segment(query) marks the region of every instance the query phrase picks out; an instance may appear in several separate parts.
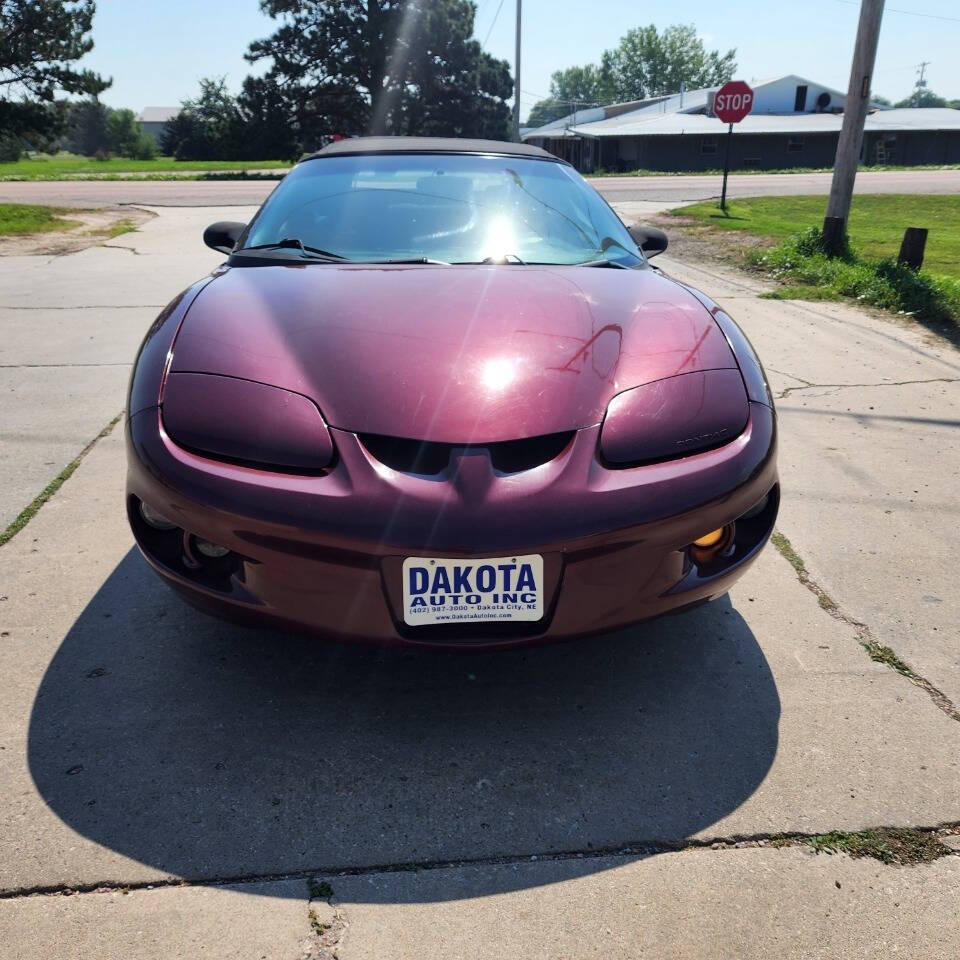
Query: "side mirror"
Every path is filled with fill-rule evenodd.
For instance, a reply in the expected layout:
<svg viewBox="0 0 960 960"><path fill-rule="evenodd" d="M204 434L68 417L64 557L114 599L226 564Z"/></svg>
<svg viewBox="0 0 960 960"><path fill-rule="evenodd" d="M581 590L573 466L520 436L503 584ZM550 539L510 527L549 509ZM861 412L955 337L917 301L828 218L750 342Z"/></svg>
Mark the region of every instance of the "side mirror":
<svg viewBox="0 0 960 960"><path fill-rule="evenodd" d="M242 222L220 221L212 224L205 229L203 236L204 243L210 248L226 254L230 254L247 226Z"/></svg>
<svg viewBox="0 0 960 960"><path fill-rule="evenodd" d="M667 249L668 243L667 235L662 230L642 224L636 224L628 228L630 234L648 259L653 257Z"/></svg>

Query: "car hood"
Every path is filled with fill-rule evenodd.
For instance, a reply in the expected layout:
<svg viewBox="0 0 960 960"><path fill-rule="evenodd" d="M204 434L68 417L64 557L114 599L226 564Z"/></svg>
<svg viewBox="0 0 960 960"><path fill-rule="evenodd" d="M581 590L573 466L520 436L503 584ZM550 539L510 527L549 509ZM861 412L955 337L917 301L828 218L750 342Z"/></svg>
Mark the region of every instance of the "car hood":
<svg viewBox="0 0 960 960"><path fill-rule="evenodd" d="M217 374L247 379L295 391L315 401L329 425L346 430L450 443L488 443L571 430L600 422L611 398L628 388L688 372L737 366L724 336L702 304L687 291L651 269L516 266L284 265L225 269L195 300L175 341L171 371Z"/></svg>

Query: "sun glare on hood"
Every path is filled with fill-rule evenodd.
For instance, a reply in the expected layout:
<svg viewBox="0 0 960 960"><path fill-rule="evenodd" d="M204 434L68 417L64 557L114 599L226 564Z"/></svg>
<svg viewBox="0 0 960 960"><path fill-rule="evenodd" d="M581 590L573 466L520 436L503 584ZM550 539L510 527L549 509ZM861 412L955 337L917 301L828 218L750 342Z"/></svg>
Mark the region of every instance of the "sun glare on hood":
<svg viewBox="0 0 960 960"><path fill-rule="evenodd" d="M516 376L516 368L514 360L507 358L495 358L486 362L483 367L481 378L484 385L489 391L501 391L511 384Z"/></svg>

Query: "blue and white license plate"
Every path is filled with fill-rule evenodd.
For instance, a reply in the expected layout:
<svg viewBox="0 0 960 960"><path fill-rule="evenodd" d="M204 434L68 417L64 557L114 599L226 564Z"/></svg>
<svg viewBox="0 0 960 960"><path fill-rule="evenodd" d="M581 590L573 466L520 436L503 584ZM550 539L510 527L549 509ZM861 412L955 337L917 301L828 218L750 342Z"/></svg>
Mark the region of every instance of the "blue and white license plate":
<svg viewBox="0 0 960 960"><path fill-rule="evenodd" d="M543 559L541 554L472 560L414 557L405 558L403 564L403 586L404 622L411 626L480 621L535 621L543 618Z"/></svg>

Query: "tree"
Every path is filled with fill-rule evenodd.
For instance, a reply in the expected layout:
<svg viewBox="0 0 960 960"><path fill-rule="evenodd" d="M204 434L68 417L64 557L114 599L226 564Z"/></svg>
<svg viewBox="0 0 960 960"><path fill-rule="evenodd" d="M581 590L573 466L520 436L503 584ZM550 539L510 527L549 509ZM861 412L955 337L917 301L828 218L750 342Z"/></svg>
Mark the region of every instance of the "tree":
<svg viewBox="0 0 960 960"><path fill-rule="evenodd" d="M527 124L533 126L539 126L572 113L575 109L600 105L611 101L610 78L596 65L588 64L584 66L576 66L556 71L551 75L550 96L536 103L528 115Z"/></svg>
<svg viewBox="0 0 960 960"><path fill-rule="evenodd" d="M948 103L946 99L937 95L927 88L918 84L910 96L896 103L895 106L899 108L926 108L947 107Z"/></svg>
<svg viewBox="0 0 960 960"><path fill-rule="evenodd" d="M528 118L530 125L540 125L571 113L574 103L586 106L636 100L680 91L682 86L693 89L717 86L732 78L736 65L734 48L722 54L717 50L707 51L693 25L672 25L660 33L653 24L627 31L615 49L604 51L599 64L557 71L552 75L550 97L535 104Z"/></svg>
<svg viewBox="0 0 960 960"><path fill-rule="evenodd" d="M70 130L69 145L76 152L88 156L106 153L110 148L110 140L108 131L109 117L108 108L97 99L93 97L70 105Z"/></svg>
<svg viewBox="0 0 960 960"><path fill-rule="evenodd" d="M631 30L621 39L618 47L604 55L600 69L609 76L613 98L618 101L626 101L679 92L680 88L695 89L718 86L732 78L736 65L734 48L722 55L716 50L707 52L693 25L675 25L668 27L661 33L652 25Z"/></svg>
<svg viewBox="0 0 960 960"><path fill-rule="evenodd" d="M237 102L226 89L225 78L201 78L199 97L182 101L182 108L177 117L166 123L160 139L160 145L163 152L178 159L201 160L232 158L236 152L236 138L242 123Z"/></svg>
<svg viewBox="0 0 960 960"><path fill-rule="evenodd" d="M484 52L472 37L475 8L470 0L260 0L263 11L281 23L272 36L252 43L246 58L251 62L272 61L266 77L288 104L303 144L312 148L333 134L436 134L505 137L510 115L505 102L513 88L508 65Z"/></svg>
<svg viewBox="0 0 960 960"><path fill-rule="evenodd" d="M268 78L247 77L240 96L235 98L227 90L224 78L207 78L200 81L200 95L196 98L183 101L180 113L165 124L159 141L163 153L184 160L238 159L295 159L301 152L294 128L294 119L288 104L275 82Z"/></svg>
<svg viewBox="0 0 960 960"><path fill-rule="evenodd" d="M236 140L245 159L268 159L295 160L303 152L296 133L296 116L283 92L272 79L257 77L247 77L237 101L243 124L243 133Z"/></svg>
<svg viewBox="0 0 960 960"><path fill-rule="evenodd" d="M87 35L91 30L95 7L93 0L0 0L0 128L6 137L37 144L46 142L62 129L65 113L54 104L55 95L63 93L96 97L112 83L89 70L77 71L72 65L93 48L93 42Z"/></svg>
<svg viewBox="0 0 960 960"><path fill-rule="evenodd" d="M130 157L134 156L141 133L139 124L133 111L128 109L110 110L106 124L107 139L110 151L119 156Z"/></svg>

